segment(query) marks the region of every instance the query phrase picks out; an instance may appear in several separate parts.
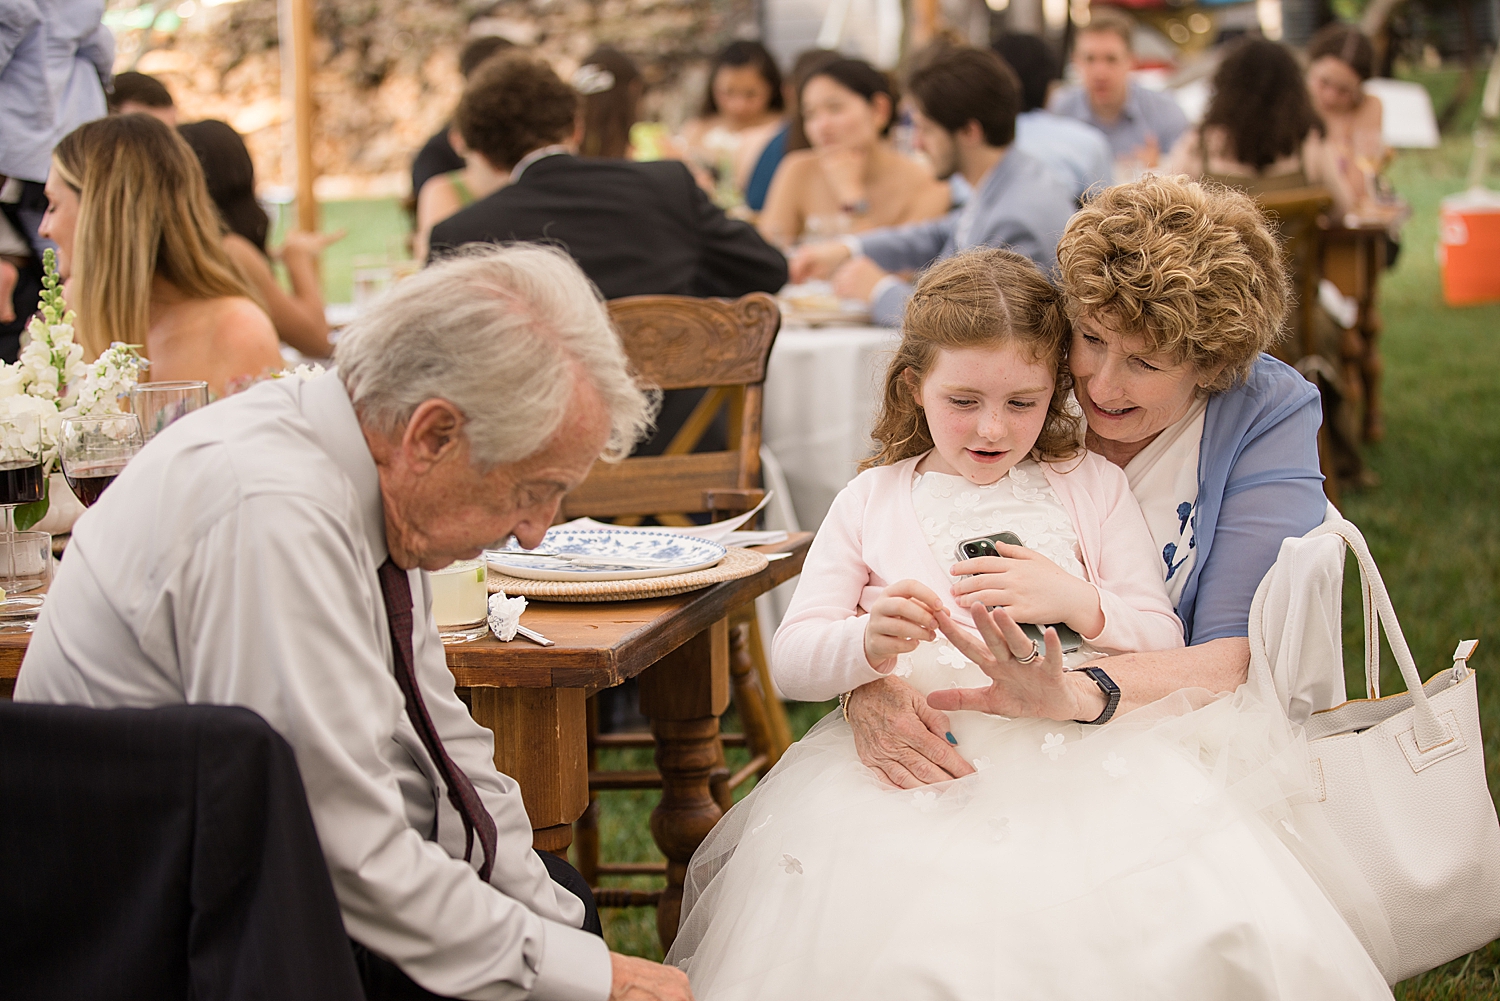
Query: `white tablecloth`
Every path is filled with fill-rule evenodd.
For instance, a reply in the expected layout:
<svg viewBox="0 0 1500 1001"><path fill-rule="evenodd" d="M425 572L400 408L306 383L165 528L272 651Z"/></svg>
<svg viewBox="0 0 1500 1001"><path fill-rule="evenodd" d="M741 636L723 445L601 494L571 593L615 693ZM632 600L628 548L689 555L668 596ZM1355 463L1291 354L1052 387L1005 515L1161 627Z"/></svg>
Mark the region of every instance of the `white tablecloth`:
<svg viewBox="0 0 1500 1001"><path fill-rule="evenodd" d="M901 336L897 330L873 327L784 328L778 336L770 356L765 387L763 442L782 467L801 530L816 531L838 491L857 473L858 464L873 451L870 432L878 412L885 369Z"/></svg>

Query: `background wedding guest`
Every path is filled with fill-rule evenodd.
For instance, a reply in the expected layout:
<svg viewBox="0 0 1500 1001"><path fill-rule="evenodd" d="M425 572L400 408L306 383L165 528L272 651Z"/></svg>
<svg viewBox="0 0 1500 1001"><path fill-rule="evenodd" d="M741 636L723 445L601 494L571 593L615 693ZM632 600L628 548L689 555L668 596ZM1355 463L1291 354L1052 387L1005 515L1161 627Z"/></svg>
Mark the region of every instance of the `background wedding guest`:
<svg viewBox="0 0 1500 1001"><path fill-rule="evenodd" d="M203 169L207 190L225 226L224 249L264 305L280 339L307 357L322 358L332 354L317 262L323 248L343 235L299 232L289 232L275 254L285 266L293 290L288 294L274 276L267 241L270 221L255 196L254 165L242 138L226 123L214 119L180 125L177 131L191 147Z"/></svg>
<svg viewBox="0 0 1500 1001"><path fill-rule="evenodd" d="M781 125L784 109L781 75L774 58L760 42L743 40L730 43L715 57L699 116L687 123L681 135L685 158L704 170L711 179L718 203L726 205L742 200L756 161Z"/></svg>
<svg viewBox="0 0 1500 1001"><path fill-rule="evenodd" d="M412 250L413 260L425 260L429 253L432 227L462 209L488 196L509 182L509 171L496 168L484 157L470 150L456 126L449 126L449 146L463 161L463 167L430 177L416 194Z"/></svg>
<svg viewBox="0 0 1500 1001"><path fill-rule="evenodd" d="M949 188L935 179L927 167L899 153L888 140L899 100L888 76L862 60L842 59L819 66L806 77L799 96L798 111L812 150L788 153L773 181L757 227L770 242L787 248L805 236L816 238L928 220L944 214L950 206Z"/></svg>
<svg viewBox="0 0 1500 1001"><path fill-rule="evenodd" d="M455 120L466 144L498 171L508 171L511 183L433 227L431 258L439 258L464 244L546 240L569 252L608 299L647 294L737 297L753 291L776 292L787 280L786 260L747 223L731 219L711 203L683 163L671 160L644 162L573 156L565 144L574 133L577 96L548 65L517 55L485 64L464 93ZM656 432L640 450L647 455L665 446L701 396L701 391L673 391L666 396Z"/></svg>
<svg viewBox="0 0 1500 1001"><path fill-rule="evenodd" d="M963 206L939 219L803 246L790 261L792 281L832 276L839 295L871 302L873 320L883 326L898 326L912 286L892 272L921 268L974 246L1008 248L1032 259L1047 272L1056 264L1056 243L1076 206L1072 193L1039 161L1013 146L1021 90L1015 76L993 52L971 48L940 48L921 56L907 85L916 145L928 158L940 180L960 173L975 191Z"/></svg>
<svg viewBox="0 0 1500 1001"><path fill-rule="evenodd" d="M340 339L337 370L312 380L275 379L178 421L139 455L74 529L72 557L56 576L15 693L20 700L112 707L196 703L246 706L262 715L292 746L345 923L370 1001L442 997L530 998L536 1001L689 1001L684 975L649 962L608 953L586 884L561 858L532 851L532 830L516 781L495 771L493 734L474 722L455 691L433 619L428 574L511 535L537 546L565 491L583 480L597 458L623 455L650 417L598 295L573 263L557 251L527 246L471 255L407 279Z"/></svg>
<svg viewBox="0 0 1500 1001"><path fill-rule="evenodd" d="M115 76L108 97L108 106L111 114L125 114L142 113L152 115L172 127L176 127L178 123L175 103L169 90L156 77L134 71L124 71Z"/></svg>
<svg viewBox="0 0 1500 1001"><path fill-rule="evenodd" d="M1021 33L1007 33L991 44L995 51L1017 75L1021 88L1021 112L1017 115L1015 147L1043 162L1080 198L1093 186L1109 186L1113 179L1113 158L1108 141L1098 129L1077 120L1046 110L1051 83L1060 77L1060 68L1047 42L1039 36Z"/></svg>
<svg viewBox="0 0 1500 1001"><path fill-rule="evenodd" d="M637 120L640 100L644 89L644 82L639 69L630 57L616 49L605 46L596 49L588 55L573 76L572 83L580 98L578 154L589 157L631 158L630 132Z"/></svg>
<svg viewBox="0 0 1500 1001"><path fill-rule="evenodd" d="M1072 59L1082 84L1059 93L1052 102L1052 111L1084 122L1101 130L1109 141L1114 158L1135 174L1158 165L1161 155L1172 148L1189 123L1171 96L1149 90L1132 79L1134 21L1127 15L1112 8L1093 8L1088 25L1078 28Z"/></svg>
<svg viewBox="0 0 1500 1001"><path fill-rule="evenodd" d="M43 187L47 177L51 155L58 142L80 124L102 116L107 111L104 90L111 78L115 50L113 33L102 24L104 0L0 0L0 359L15 360L21 332L36 309L41 286L43 245L37 229L47 205Z"/></svg>
<svg viewBox="0 0 1500 1001"><path fill-rule="evenodd" d="M68 283L69 302L77 312L78 339L90 360L115 341L143 346L153 380L204 380L213 396L223 396L239 382L282 368L275 329L224 250L220 223L193 152L175 131L151 116L136 114L104 118L84 125L63 139L55 154L46 189L49 205L40 233L57 243L60 273Z"/></svg>
<svg viewBox="0 0 1500 1001"><path fill-rule="evenodd" d="M451 122L433 134L414 158L411 170L411 198L415 200L428 180L435 176L463 169L466 164L464 157L450 145ZM505 37L490 35L473 38L466 42L459 54L459 72L466 82L471 79L475 71L490 57L514 47L514 43Z"/></svg>
<svg viewBox="0 0 1500 1001"><path fill-rule="evenodd" d="M1186 132L1168 158L1163 172L1216 180L1255 193L1320 183L1328 188L1340 213L1353 203L1331 145L1325 140L1323 124L1312 105L1297 59L1285 46L1263 39L1250 39L1237 44L1222 61L1213 78L1213 94L1200 126Z"/></svg>
<svg viewBox="0 0 1500 1001"><path fill-rule="evenodd" d="M573 156L565 144L574 132L577 95L546 63L516 55L486 64L465 91L455 118L466 145L498 171L508 171L511 183L440 223L432 231L432 258L470 242L555 241L575 258L608 299L645 293L735 297L751 291L776 291L786 280L785 260L747 224L729 219L710 203L680 161L642 162Z"/></svg>
<svg viewBox="0 0 1500 1001"><path fill-rule="evenodd" d="M1370 41L1356 26L1335 22L1318 31L1308 43L1306 79L1314 108L1326 125L1326 137L1337 158L1340 171L1352 192L1363 195L1371 178L1384 167L1388 152L1382 140L1383 106L1378 96L1364 93L1363 84L1374 72L1374 52Z"/></svg>
<svg viewBox="0 0 1500 1001"><path fill-rule="evenodd" d="M764 148L753 169L744 194L746 207L757 214L763 210L772 181L785 155L791 151L810 148L803 126L799 105L800 87L815 70L843 58L840 53L825 49L810 49L799 54L794 62L791 72L783 77L782 92L786 116L780 128Z"/></svg>

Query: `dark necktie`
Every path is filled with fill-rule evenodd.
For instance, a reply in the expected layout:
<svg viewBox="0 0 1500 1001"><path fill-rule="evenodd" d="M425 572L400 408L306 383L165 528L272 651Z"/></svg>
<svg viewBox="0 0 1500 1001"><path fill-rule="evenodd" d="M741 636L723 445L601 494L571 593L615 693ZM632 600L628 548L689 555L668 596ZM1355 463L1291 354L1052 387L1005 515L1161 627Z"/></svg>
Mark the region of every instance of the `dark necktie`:
<svg viewBox="0 0 1500 1001"><path fill-rule="evenodd" d="M392 643L396 680L404 695L408 717L446 783L448 799L462 817L466 836L466 862L471 858L475 831L479 834L484 860L478 871L481 879L488 883L496 854L497 834L493 818L485 808L471 780L454 762L443 747L425 707L415 672L413 648L413 606L408 575L388 558L379 569L378 574L386 608Z"/></svg>

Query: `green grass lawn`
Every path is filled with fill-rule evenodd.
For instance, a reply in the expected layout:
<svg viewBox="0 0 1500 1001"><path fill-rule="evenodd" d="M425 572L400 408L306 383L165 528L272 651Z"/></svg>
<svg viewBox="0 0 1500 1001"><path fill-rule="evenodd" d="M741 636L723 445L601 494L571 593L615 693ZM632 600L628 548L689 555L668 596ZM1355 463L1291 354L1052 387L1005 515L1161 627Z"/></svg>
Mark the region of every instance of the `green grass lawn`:
<svg viewBox="0 0 1500 1001"><path fill-rule="evenodd" d="M1493 668L1500 645L1494 622L1500 610L1500 318L1500 305L1452 310L1443 305L1434 254L1439 200L1463 187L1470 147L1466 138L1450 138L1439 150L1402 153L1391 173L1396 186L1412 204L1415 214L1405 230L1401 258L1382 283L1387 439L1366 453L1381 485L1344 498L1345 514L1362 528L1381 567L1424 678L1446 665L1458 639L1482 639L1476 659L1491 791L1500 791L1500 677ZM348 301L350 274L355 256L391 253L405 230L405 219L394 201L332 203L324 207L325 229L349 228L351 235L329 250L323 270L329 301ZM1397 988L1397 997L1417 1001L1500 998L1500 947L1492 946ZM660 860L646 826L657 793L605 793L600 832L604 858L616 861ZM625 953L660 958L652 911L643 908L605 912L606 936L612 948ZM1346 583L1345 630L1351 695L1361 694L1360 625L1357 583ZM796 733L805 732L830 706L792 705ZM649 752L606 755L605 767L650 767ZM1387 650L1382 684L1387 692L1403 688ZM1429 84L1437 92L1454 81L1438 74ZM651 879L634 878L619 885L652 886Z"/></svg>
<svg viewBox="0 0 1500 1001"><path fill-rule="evenodd" d="M1500 646L1495 624L1500 608L1500 341L1500 305L1454 309L1443 305L1435 250L1439 199L1463 188L1471 150L1467 139L1451 138L1438 151L1403 153L1391 171L1396 187L1413 204L1414 216L1405 229L1401 258L1383 282L1381 300L1385 323L1387 437L1366 452L1380 480L1379 486L1344 497L1344 512L1364 532L1388 585L1405 634L1424 679L1447 665L1458 639L1480 638L1480 651L1472 663L1477 670L1491 795L1500 792L1500 674L1493 669ZM1397 998L1426 1001L1500 998L1500 947L1494 945L1398 987ZM1357 585L1345 580L1345 645L1350 696L1363 695L1361 613ZM1404 688L1387 647L1383 654L1382 691L1400 691ZM1491 174L1490 187L1500 187L1500 176ZM1358 580L1351 562L1347 575Z"/></svg>

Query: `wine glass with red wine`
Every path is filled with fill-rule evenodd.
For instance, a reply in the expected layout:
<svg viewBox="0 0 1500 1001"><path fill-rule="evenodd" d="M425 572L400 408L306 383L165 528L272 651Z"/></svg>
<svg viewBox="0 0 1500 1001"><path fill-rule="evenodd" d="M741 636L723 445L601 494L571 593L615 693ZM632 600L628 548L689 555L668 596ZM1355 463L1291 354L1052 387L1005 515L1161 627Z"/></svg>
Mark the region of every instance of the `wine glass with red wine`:
<svg viewBox="0 0 1500 1001"><path fill-rule="evenodd" d="M38 583L17 579L15 568L15 537L14 508L41 501L45 495L44 485L42 428L40 414L32 412L0 416L0 508L4 509L4 540L0 543L5 550L3 565L7 573L1 582L6 594L33 589Z"/></svg>
<svg viewBox="0 0 1500 1001"><path fill-rule="evenodd" d="M63 420L61 430L60 455L63 472L72 491L86 507L94 504L144 444L139 419L131 413L94 416L73 417Z"/></svg>

